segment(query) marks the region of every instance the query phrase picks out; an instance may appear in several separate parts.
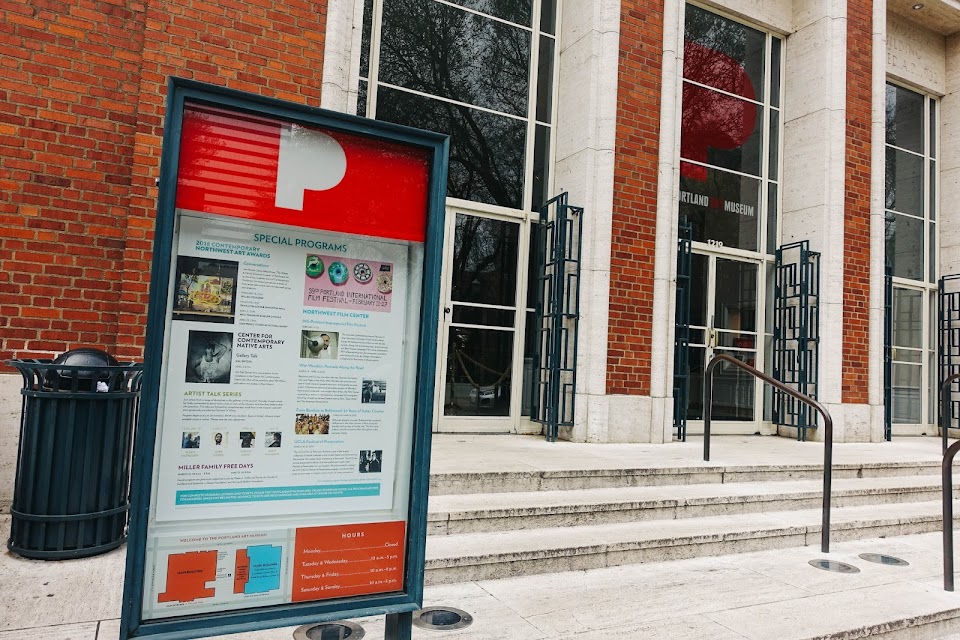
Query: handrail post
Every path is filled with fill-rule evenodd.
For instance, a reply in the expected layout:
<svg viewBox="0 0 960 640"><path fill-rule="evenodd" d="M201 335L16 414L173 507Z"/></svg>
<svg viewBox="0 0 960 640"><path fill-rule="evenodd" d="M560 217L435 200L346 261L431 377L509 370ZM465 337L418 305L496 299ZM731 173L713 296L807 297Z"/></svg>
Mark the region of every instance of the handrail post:
<svg viewBox="0 0 960 640"><path fill-rule="evenodd" d="M824 421L824 470L823 493L821 548L822 553L829 553L832 482L832 463L833 429L832 417L824 410L822 414Z"/></svg>
<svg viewBox="0 0 960 640"><path fill-rule="evenodd" d="M785 393L816 409L824 419L824 478L822 520L821 549L823 553L829 553L832 470L833 426L832 418L826 408L816 400L767 375L742 361L726 354L720 354L713 357L705 369L704 394L704 461L709 461L710 439L710 423L712 408L713 371L720 361L727 362L745 371Z"/></svg>
<svg viewBox="0 0 960 640"><path fill-rule="evenodd" d="M948 432L950 424L950 393L949 388L952 382L960 379L960 373L949 376L944 380L940 390L941 405L940 418L940 425L942 441L942 451L944 455L948 448Z"/></svg>
<svg viewBox="0 0 960 640"><path fill-rule="evenodd" d="M960 449L960 440L947 448L947 434L951 419L950 402L950 386L953 381L960 380L960 374L955 374L948 377L941 386L941 408L940 419L944 456L942 463L942 514L944 569L944 590L954 592L953 495L952 468L954 459Z"/></svg>
<svg viewBox="0 0 960 640"><path fill-rule="evenodd" d="M944 566L944 590L949 591L954 591L954 563L953 526L952 467L954 458L960 449L960 439L947 449L942 462L943 538Z"/></svg>
<svg viewBox="0 0 960 640"><path fill-rule="evenodd" d="M715 357L708 365L705 371L704 398L704 445L703 461L709 461L710 457L710 436L712 408L713 376L713 371L719 362Z"/></svg>

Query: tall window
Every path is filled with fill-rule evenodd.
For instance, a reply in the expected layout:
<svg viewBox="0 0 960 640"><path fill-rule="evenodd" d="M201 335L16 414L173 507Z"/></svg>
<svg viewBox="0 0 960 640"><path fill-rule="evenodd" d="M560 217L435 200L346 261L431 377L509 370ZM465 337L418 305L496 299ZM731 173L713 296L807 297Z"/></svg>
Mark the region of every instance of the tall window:
<svg viewBox="0 0 960 640"><path fill-rule="evenodd" d="M891 374L893 422L901 424L931 424L936 422L935 311L937 268L936 252L937 242L937 100L892 83L888 83L886 89L886 154L885 169L886 261L893 278L892 317L892 362Z"/></svg>
<svg viewBox="0 0 960 640"><path fill-rule="evenodd" d="M556 49L556 0L366 0L357 113L382 120L450 134L451 138L448 197L528 211L537 209L547 197Z"/></svg>
<svg viewBox="0 0 960 640"><path fill-rule="evenodd" d="M691 224L693 247L689 327L690 334L688 379L690 383L687 417L692 420L702 419L702 380L704 367L715 354L731 355L753 365L771 366L772 324L763 310L770 305L774 253L777 247L778 227L782 40L778 37L688 3L685 12L684 57L682 84L679 215ZM758 382L742 370L730 368L715 381L715 419L755 423L762 419L764 402L757 402Z"/></svg>
<svg viewBox="0 0 960 640"><path fill-rule="evenodd" d="M360 115L450 135L447 198L448 252L444 261L443 318L440 329L440 430L518 430L532 391L533 376L531 335L527 266L535 212L549 197L551 143L554 125L558 17L556 0L366 0L357 111Z"/></svg>
<svg viewBox="0 0 960 640"><path fill-rule="evenodd" d="M686 6L681 133L680 212L693 224L693 240L752 252L773 253L776 247L779 159L781 39L690 4Z"/></svg>

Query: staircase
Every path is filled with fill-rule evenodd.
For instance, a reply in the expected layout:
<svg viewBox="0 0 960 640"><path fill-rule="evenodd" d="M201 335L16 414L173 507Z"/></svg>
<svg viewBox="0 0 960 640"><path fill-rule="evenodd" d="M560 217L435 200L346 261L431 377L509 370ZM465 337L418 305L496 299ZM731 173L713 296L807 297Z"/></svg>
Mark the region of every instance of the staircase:
<svg viewBox="0 0 960 640"><path fill-rule="evenodd" d="M812 464L709 465L614 469L608 468L432 474L428 526L426 584L462 582L786 548L820 544L823 467ZM916 461L836 463L833 472L832 542L933 532L941 529L940 465L928 458Z"/></svg>

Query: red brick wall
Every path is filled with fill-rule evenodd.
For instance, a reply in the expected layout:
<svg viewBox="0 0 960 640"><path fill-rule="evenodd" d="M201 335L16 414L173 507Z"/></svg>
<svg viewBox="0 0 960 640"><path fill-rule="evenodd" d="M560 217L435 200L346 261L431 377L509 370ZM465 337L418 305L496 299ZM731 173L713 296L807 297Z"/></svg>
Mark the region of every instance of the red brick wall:
<svg viewBox="0 0 960 640"><path fill-rule="evenodd" d="M606 387L609 394L649 395L650 388L655 236L657 208L658 153L663 35L663 0L624 0L621 4L621 22L611 261L608 351Z"/></svg>
<svg viewBox="0 0 960 640"><path fill-rule="evenodd" d="M0 148L0 225L0 358L48 356L67 348L92 344L133 359L142 356L160 151L167 77L175 75L318 106L319 102L327 0L142 0L0 0Z"/></svg>
<svg viewBox="0 0 960 640"><path fill-rule="evenodd" d="M871 139L872 81L872 2L868 0L848 0L847 66L846 77L845 213L844 232L842 394L842 401L846 403L868 403L869 381L868 366L869 354Z"/></svg>
<svg viewBox="0 0 960 640"><path fill-rule="evenodd" d="M127 237L122 266L123 291L119 307L118 352L136 358L142 353L148 294L154 211L157 193L155 182L158 177L167 78L173 75L283 99L319 106L327 0L149 0L146 19L133 172Z"/></svg>
<svg viewBox="0 0 960 640"><path fill-rule="evenodd" d="M90 0L85 2L0 0L0 148L0 288L0 359L16 356L42 356L77 345L101 345L112 352L116 341L120 279L131 176L145 6L134 2Z"/></svg>

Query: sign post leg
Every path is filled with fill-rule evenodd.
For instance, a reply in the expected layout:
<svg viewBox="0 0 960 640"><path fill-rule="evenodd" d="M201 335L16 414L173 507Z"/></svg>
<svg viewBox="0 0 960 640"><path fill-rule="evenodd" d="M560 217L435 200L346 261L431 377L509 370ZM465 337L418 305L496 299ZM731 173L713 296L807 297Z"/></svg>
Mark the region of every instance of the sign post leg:
<svg viewBox="0 0 960 640"><path fill-rule="evenodd" d="M412 612L406 612L397 614L389 614L386 617L385 634L385 640L411 640L412 628Z"/></svg>

